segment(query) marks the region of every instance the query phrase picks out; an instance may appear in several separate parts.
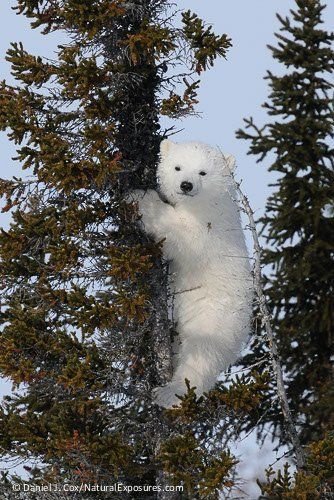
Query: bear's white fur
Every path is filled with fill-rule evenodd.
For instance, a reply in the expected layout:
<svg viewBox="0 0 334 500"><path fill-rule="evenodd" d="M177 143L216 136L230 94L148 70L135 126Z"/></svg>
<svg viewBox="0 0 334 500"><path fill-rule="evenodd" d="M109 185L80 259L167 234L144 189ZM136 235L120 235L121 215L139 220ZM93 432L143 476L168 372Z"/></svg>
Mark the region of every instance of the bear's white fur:
<svg viewBox="0 0 334 500"><path fill-rule="evenodd" d="M252 283L247 252L234 190L230 175L235 163L233 156L225 156L219 151L205 144L193 142L177 144L165 139L161 144L161 160L157 172L160 195L154 190L132 192L130 200L138 202L138 209L145 232L156 241L163 241L163 255L169 262L171 296L173 300L173 317L178 335L173 345L173 357L174 373L171 381L166 385L155 389L155 402L161 406L168 407L181 403L177 396L186 393L185 378L189 379L191 386L197 386L197 396L211 389L220 373L236 360L248 335L251 306L251 289Z"/></svg>

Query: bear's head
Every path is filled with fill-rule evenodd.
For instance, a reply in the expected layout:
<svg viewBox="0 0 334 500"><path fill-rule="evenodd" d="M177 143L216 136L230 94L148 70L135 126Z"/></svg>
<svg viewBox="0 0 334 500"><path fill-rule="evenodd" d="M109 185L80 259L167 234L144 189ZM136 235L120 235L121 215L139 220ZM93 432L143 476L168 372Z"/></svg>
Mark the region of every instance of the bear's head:
<svg viewBox="0 0 334 500"><path fill-rule="evenodd" d="M161 160L157 170L158 181L161 193L165 197L167 201L174 205L181 202L184 203L195 201L199 199L211 199L217 196L221 196L229 184L230 174L233 170L235 165L235 158L230 155L225 155L220 151L205 144L196 142L181 143L177 144L169 140L163 140L160 147Z"/></svg>

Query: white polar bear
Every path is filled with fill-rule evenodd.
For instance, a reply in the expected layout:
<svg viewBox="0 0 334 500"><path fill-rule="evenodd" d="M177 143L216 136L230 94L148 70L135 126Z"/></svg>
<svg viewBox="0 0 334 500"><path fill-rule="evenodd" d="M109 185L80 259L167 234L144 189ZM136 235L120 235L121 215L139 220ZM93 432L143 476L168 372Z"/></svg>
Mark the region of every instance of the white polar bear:
<svg viewBox="0 0 334 500"><path fill-rule="evenodd" d="M185 378L190 381L191 386L196 386L197 396L211 389L220 373L236 360L249 333L252 287L249 260L230 173L236 161L232 156L225 157L220 151L201 143L194 142L177 144L165 139L161 144L161 159L157 174L161 198L155 190L142 191L138 190L130 194L129 200L138 202L138 209L145 232L156 241L163 241L163 255L169 262L169 281L171 294L173 298L173 317L178 335L173 345L173 361L174 371L172 379L168 384L154 390L156 403L166 408L181 403L177 396L186 393Z"/></svg>

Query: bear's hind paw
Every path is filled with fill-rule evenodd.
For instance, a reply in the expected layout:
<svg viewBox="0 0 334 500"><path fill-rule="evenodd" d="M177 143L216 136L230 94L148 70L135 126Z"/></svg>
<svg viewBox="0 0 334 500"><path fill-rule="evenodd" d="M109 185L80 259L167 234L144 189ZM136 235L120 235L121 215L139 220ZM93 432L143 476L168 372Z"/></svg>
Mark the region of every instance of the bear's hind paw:
<svg viewBox="0 0 334 500"><path fill-rule="evenodd" d="M180 406L180 399L175 395L177 394L182 395L182 391L181 391L179 386L171 383L164 386L153 389L153 399L156 404L162 407L167 408L171 408L174 406Z"/></svg>

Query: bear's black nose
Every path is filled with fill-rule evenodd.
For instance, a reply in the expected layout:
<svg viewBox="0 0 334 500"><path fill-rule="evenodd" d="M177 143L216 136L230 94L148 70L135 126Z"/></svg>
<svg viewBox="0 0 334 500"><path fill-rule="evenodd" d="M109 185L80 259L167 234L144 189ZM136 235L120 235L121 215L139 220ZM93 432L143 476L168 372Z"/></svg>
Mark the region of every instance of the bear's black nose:
<svg viewBox="0 0 334 500"><path fill-rule="evenodd" d="M192 191L193 187L193 184L187 181L183 181L180 186L181 190L185 193Z"/></svg>

